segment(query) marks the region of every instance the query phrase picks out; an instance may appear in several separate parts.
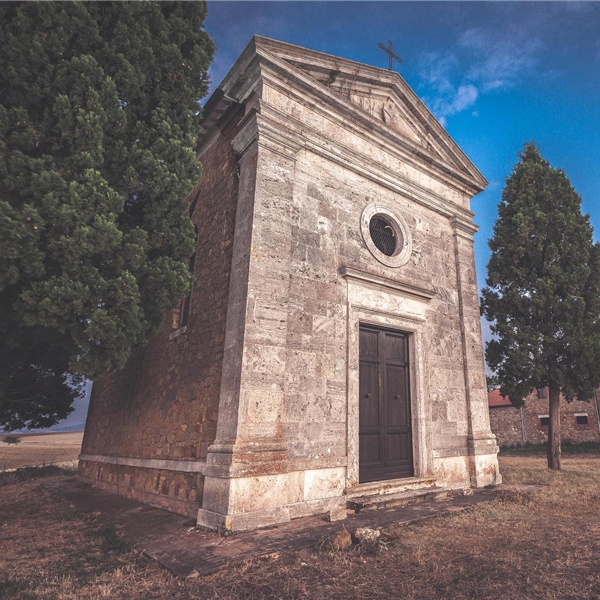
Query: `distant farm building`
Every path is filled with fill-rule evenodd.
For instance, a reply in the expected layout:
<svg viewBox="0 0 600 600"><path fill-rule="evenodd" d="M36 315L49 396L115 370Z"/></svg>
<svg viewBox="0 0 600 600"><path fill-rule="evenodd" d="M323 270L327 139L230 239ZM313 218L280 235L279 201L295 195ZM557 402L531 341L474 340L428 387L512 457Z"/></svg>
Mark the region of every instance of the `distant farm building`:
<svg viewBox="0 0 600 600"><path fill-rule="evenodd" d="M546 387L529 395L521 408L516 408L512 405L507 397L502 397L499 390L494 390L488 394L488 400L490 412L490 423L492 431L496 436L499 445L503 447L530 444L539 444L547 441L549 419L548 408L548 391ZM575 401L568 403L562 397L560 406L561 434L562 441L575 443L600 441L600 426L598 416L598 402L596 396L590 402L582 401Z"/></svg>

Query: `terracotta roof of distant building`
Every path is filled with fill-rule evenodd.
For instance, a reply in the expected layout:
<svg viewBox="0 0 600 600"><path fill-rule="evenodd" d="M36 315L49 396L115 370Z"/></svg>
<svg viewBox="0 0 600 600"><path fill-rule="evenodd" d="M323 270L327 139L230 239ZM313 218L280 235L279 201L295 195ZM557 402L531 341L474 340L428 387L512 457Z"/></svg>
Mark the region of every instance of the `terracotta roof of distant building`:
<svg viewBox="0 0 600 600"><path fill-rule="evenodd" d="M500 394L500 390L496 389L488 393L488 403L490 407L508 406L512 406L512 405L508 397L504 397Z"/></svg>

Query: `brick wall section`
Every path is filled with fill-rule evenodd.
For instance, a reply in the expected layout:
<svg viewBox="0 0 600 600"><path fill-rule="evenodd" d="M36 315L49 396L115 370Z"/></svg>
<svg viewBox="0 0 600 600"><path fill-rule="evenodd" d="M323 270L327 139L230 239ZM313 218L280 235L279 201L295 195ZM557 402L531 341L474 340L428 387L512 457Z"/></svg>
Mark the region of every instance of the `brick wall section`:
<svg viewBox="0 0 600 600"><path fill-rule="evenodd" d="M212 142L210 151L203 158L203 175L197 187L186 200L191 203L198 197L192 219L199 231L187 329L175 337L169 338L178 328L180 307L165 316L164 325L145 347L136 351L121 372L103 377L94 384L81 454L168 460L205 460L208 446L214 441L221 380L221 374L237 196L237 162L230 141L235 132L235 120ZM80 472L83 478L110 491L115 491L173 511L192 515L201 500L203 477L199 474L81 461Z"/></svg>
<svg viewBox="0 0 600 600"><path fill-rule="evenodd" d="M492 432L496 435L498 445L502 447L519 445L523 444L521 424L521 415L520 410L512 406L501 406L499 407L490 407L490 423Z"/></svg>
<svg viewBox="0 0 600 600"><path fill-rule="evenodd" d="M561 437L564 442L580 443L585 442L599 442L600 438L595 399L590 402L576 401L569 403L561 399ZM490 415L491 429L497 437L500 446L522 445L523 439L520 410L509 405L501 407L490 407ZM538 399L536 394L532 394L526 399L523 411L523 420L524 442L530 444L538 444L547 442L548 427L541 425L540 415L548 415L548 399ZM588 425L577 425L575 414L587 413Z"/></svg>

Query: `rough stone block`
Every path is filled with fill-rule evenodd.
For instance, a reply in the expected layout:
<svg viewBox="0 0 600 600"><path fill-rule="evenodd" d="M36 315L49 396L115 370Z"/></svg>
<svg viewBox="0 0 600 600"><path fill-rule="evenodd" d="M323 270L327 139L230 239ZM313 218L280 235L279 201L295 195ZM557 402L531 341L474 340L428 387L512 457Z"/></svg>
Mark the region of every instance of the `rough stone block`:
<svg viewBox="0 0 600 600"><path fill-rule="evenodd" d="M327 521L333 522L347 519L347 512L345 508L337 508L328 511L327 516Z"/></svg>

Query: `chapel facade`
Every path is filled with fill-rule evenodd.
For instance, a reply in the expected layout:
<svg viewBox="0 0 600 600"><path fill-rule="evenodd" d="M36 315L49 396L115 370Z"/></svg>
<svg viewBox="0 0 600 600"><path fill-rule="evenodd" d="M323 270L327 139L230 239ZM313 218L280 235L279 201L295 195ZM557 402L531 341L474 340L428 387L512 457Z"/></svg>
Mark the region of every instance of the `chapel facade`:
<svg viewBox="0 0 600 600"><path fill-rule="evenodd" d="M345 507L349 497L431 486L466 488L500 483L496 440L490 429L473 248L474 223L469 200L486 187L486 180L397 73L255 36L204 107L201 181L188 199L198 236L191 294L166 320L160 332L132 357L123 371L95 381L80 460L81 478L104 489L197 518L200 525L231 530L250 529Z"/></svg>

